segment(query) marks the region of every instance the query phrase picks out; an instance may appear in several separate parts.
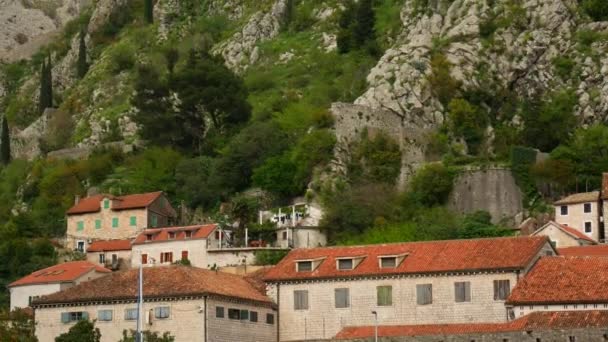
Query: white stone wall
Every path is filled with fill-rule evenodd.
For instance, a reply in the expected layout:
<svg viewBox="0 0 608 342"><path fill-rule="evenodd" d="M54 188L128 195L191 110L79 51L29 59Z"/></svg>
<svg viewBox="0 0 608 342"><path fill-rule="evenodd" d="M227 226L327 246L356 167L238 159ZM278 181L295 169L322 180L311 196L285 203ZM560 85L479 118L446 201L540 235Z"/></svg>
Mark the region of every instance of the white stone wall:
<svg viewBox="0 0 608 342"><path fill-rule="evenodd" d="M512 308L515 315L514 318L516 319L523 316L533 312L540 311L569 311L592 310L608 310L608 303L598 303L594 304L573 304L551 305L523 305L513 306Z"/></svg>
<svg viewBox="0 0 608 342"><path fill-rule="evenodd" d="M132 254L131 250L123 250L121 251L117 251L95 252L87 252L87 261L96 264L100 265L104 267L110 267L112 263L112 258L115 254L119 260L119 265L121 270L131 268L131 254ZM105 255L105 263L100 263L100 258L98 257L102 254Z"/></svg>
<svg viewBox="0 0 608 342"><path fill-rule="evenodd" d="M207 306L208 342L242 341L247 342L258 342L275 341L275 326L266 324L265 321L267 312L273 312L270 308L252 305L247 305L209 299ZM136 320L125 320L125 309L137 307L136 303L120 304L89 305L51 308L39 308L35 310L36 328L36 335L40 342L53 342L57 336L68 331L75 323L61 323L61 312L83 311L88 313L90 319L94 320L98 318L98 310L113 310L113 320L109 322L97 321L96 326L101 332L101 342L115 342L121 339L123 330L136 329ZM203 342L205 333L204 324L204 299L191 300L167 301L144 303L144 312L149 313L150 320L145 320L144 329L162 333L167 331L174 336L176 341ZM229 307L258 311L259 323L229 320L227 316ZM170 316L166 319L154 319L154 308L162 306L170 306ZM221 319L215 318L215 308L218 304L225 306L225 318Z"/></svg>
<svg viewBox="0 0 608 342"><path fill-rule="evenodd" d="M566 233L560 229L552 225L549 225L541 231L534 235L545 236L549 237L551 241L555 243L555 248L560 248L576 246L580 246L578 239Z"/></svg>
<svg viewBox="0 0 608 342"><path fill-rule="evenodd" d="M207 260L209 267L215 266L220 267L228 266L245 265L253 265L255 262L255 249L249 248L236 248L232 249L212 250L208 251L208 255Z"/></svg>
<svg viewBox="0 0 608 342"><path fill-rule="evenodd" d="M497 273L491 274L426 276L385 279L378 279L316 282L280 285L278 291L280 298L279 306L280 314L280 341L331 338L345 326L374 325L373 310L377 311L380 325L448 323L488 322L502 322L507 320L507 312L503 301L494 301L493 280L510 280L511 289L515 286L518 278L516 273ZM455 303L454 282L471 281L471 302L463 303ZM429 305L416 305L416 284L432 284L433 303ZM382 307L377 306L376 286L392 285L392 306ZM335 308L334 293L335 288L350 288L350 308ZM294 290L309 290L309 310L294 310ZM270 296L275 296L276 291L274 288Z"/></svg>
<svg viewBox="0 0 608 342"><path fill-rule="evenodd" d="M561 224L567 225L576 229L599 242L599 229L598 225L599 219L598 202L587 202L591 204L591 213L584 213L584 203L570 204L568 206L568 215L561 215L561 206L557 205L555 207L555 221ZM585 233L585 222L591 222L592 229L592 233Z"/></svg>
<svg viewBox="0 0 608 342"><path fill-rule="evenodd" d="M24 308L29 306L29 296L39 296L51 294L57 292L61 290L61 285L58 283L52 283L50 284L38 284L19 286L9 288L10 294L10 309L11 311L17 308Z"/></svg>
<svg viewBox="0 0 608 342"><path fill-rule="evenodd" d="M139 267L141 260L141 254L147 254L148 262L146 266L165 265L170 263L165 263L161 264L161 253L172 252L173 254L173 262L179 261L182 255L182 251L188 251L188 258L193 266L201 268L208 268L209 263L207 253L207 239L195 239L191 240L173 240L158 242L153 241L148 243L132 245L131 267ZM156 261L152 264L152 257Z"/></svg>
<svg viewBox="0 0 608 342"><path fill-rule="evenodd" d="M283 228L277 230L277 246L283 248L289 248L289 240L293 238L293 248L312 248L325 246L327 243L327 237L321 230L313 228ZM287 232L287 239L284 239L284 232Z"/></svg>

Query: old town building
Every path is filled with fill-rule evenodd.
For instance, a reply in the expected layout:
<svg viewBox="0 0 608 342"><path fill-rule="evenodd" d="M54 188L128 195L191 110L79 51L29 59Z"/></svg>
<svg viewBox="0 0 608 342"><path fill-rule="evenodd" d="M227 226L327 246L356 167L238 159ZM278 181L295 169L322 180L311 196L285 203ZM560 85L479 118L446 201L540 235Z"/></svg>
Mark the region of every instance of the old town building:
<svg viewBox="0 0 608 342"><path fill-rule="evenodd" d="M552 221L550 221L533 233L532 236L547 236L550 240L554 247L558 248L580 246L584 246L597 244L597 241L593 240L590 236L572 227Z"/></svg>
<svg viewBox="0 0 608 342"><path fill-rule="evenodd" d="M131 266L131 239L125 239L121 240L102 240L94 241L87 249L87 259L89 262L98 264L115 271L116 270L130 268Z"/></svg>

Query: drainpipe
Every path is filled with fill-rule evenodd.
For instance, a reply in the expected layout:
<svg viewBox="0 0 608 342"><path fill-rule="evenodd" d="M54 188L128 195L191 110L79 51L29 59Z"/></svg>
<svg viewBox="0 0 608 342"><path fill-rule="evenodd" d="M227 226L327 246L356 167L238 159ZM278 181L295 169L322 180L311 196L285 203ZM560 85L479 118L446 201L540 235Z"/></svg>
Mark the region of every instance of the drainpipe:
<svg viewBox="0 0 608 342"><path fill-rule="evenodd" d="M207 318L207 296L204 296L204 342L207 342L208 338Z"/></svg>

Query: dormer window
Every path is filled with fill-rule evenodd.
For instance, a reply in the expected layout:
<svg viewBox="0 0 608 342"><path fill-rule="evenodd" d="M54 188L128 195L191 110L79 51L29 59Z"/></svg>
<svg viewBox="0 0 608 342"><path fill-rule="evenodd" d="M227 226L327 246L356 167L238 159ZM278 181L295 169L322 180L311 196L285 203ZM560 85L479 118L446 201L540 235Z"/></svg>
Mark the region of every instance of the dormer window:
<svg viewBox="0 0 608 342"><path fill-rule="evenodd" d="M104 199L103 201L103 205L104 209L109 209L110 207L110 203L109 199Z"/></svg>
<svg viewBox="0 0 608 342"><path fill-rule="evenodd" d="M297 272L308 272L312 271L312 261L298 261L297 264Z"/></svg>
<svg viewBox="0 0 608 342"><path fill-rule="evenodd" d="M190 238L192 237L192 232L190 231L185 231L185 238L189 239Z"/></svg>
<svg viewBox="0 0 608 342"><path fill-rule="evenodd" d="M151 241L153 236L152 234L147 234L146 236L146 240L149 241Z"/></svg>
<svg viewBox="0 0 608 342"><path fill-rule="evenodd" d="M168 237L170 240L175 239L175 233L173 232L169 232L168 235Z"/></svg>
<svg viewBox="0 0 608 342"><path fill-rule="evenodd" d="M397 258L395 257L381 257L380 260L380 267L383 268L395 268L397 264Z"/></svg>
<svg viewBox="0 0 608 342"><path fill-rule="evenodd" d="M353 259L348 258L350 259L338 259L337 262L337 266L338 270L352 270L354 265L353 260Z"/></svg>

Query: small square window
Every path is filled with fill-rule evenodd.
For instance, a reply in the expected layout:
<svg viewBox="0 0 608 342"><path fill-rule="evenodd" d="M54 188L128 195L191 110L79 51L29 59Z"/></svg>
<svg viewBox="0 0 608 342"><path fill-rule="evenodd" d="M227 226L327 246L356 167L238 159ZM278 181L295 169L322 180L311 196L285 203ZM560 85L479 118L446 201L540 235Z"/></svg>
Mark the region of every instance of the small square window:
<svg viewBox="0 0 608 342"><path fill-rule="evenodd" d="M216 317L219 318L224 318L224 307L222 307L218 306L217 308L216 306Z"/></svg>
<svg viewBox="0 0 608 342"><path fill-rule="evenodd" d="M168 235L168 239L173 240L171 239L175 239L175 233L173 232L169 232Z"/></svg>
<svg viewBox="0 0 608 342"><path fill-rule="evenodd" d="M110 201L108 199L104 199L103 204L104 202L104 209L108 209L110 206Z"/></svg>
<svg viewBox="0 0 608 342"><path fill-rule="evenodd" d="M494 300L505 300L509 297L510 293L510 281L508 280L495 280L493 281L494 285Z"/></svg>
<svg viewBox="0 0 608 342"><path fill-rule="evenodd" d="M381 257L380 261L381 267L382 268L395 268L397 263L396 261L396 257Z"/></svg>
<svg viewBox="0 0 608 342"><path fill-rule="evenodd" d="M459 303L464 302L471 302L471 293L470 282L456 282L454 283L455 293L455 302Z"/></svg>
<svg viewBox="0 0 608 342"><path fill-rule="evenodd" d="M131 308L133 309L126 309L125 312L125 320L137 320L137 313L138 313L136 308Z"/></svg>
<svg viewBox="0 0 608 342"><path fill-rule="evenodd" d="M185 231L185 238L189 239L189 237L190 239L192 235L192 231Z"/></svg>
<svg viewBox="0 0 608 342"><path fill-rule="evenodd" d="M391 306L392 304L392 286L378 286L377 289L377 306Z"/></svg>
<svg viewBox="0 0 608 342"><path fill-rule="evenodd" d="M228 311L228 317L229 319L238 320L240 319L240 310L238 309L229 308Z"/></svg>
<svg viewBox="0 0 608 342"><path fill-rule="evenodd" d="M131 216L130 219L130 226L136 226L137 224L137 217L133 216Z"/></svg>
<svg viewBox="0 0 608 342"><path fill-rule="evenodd" d="M297 290L295 291L294 292L294 309L297 310L308 310L309 306L308 301L308 291L306 290Z"/></svg>
<svg viewBox="0 0 608 342"><path fill-rule="evenodd" d="M563 216L568 215L568 206L561 206L560 209L560 214Z"/></svg>
<svg viewBox="0 0 608 342"><path fill-rule="evenodd" d="M347 308L350 306L349 289L347 288L337 288L339 289L335 289L335 308Z"/></svg>
<svg viewBox="0 0 608 342"><path fill-rule="evenodd" d="M167 306L163 306L165 307L156 307L154 310L155 318L160 319L165 319L169 318L170 312L170 308Z"/></svg>
<svg viewBox="0 0 608 342"><path fill-rule="evenodd" d="M592 208L591 203L584 203L584 213L590 213L592 212Z"/></svg>
<svg viewBox="0 0 608 342"><path fill-rule="evenodd" d="M266 315L266 323L269 324L274 324L274 315L269 313L269 314Z"/></svg>
<svg viewBox="0 0 608 342"><path fill-rule="evenodd" d="M417 304L420 305L427 305L432 304L432 284L418 284L417 286L416 284Z"/></svg>
<svg viewBox="0 0 608 342"><path fill-rule="evenodd" d="M312 271L312 261L300 261L298 262L297 263L297 271L300 272L308 272Z"/></svg>
<svg viewBox="0 0 608 342"><path fill-rule="evenodd" d="M249 318L249 312L250 311L242 309L244 310L240 310L240 319L243 320L248 320Z"/></svg>
<svg viewBox="0 0 608 342"><path fill-rule="evenodd" d="M585 234L586 233L592 233L592 223L588 221L584 223Z"/></svg>
<svg viewBox="0 0 608 342"><path fill-rule="evenodd" d="M338 259L338 269L341 270L352 270L353 268L353 259Z"/></svg>
<svg viewBox="0 0 608 342"><path fill-rule="evenodd" d="M249 320L252 322L258 322L258 313L255 311L250 311L249 316Z"/></svg>
<svg viewBox="0 0 608 342"><path fill-rule="evenodd" d="M98 315L97 317L98 321L112 321L113 311L111 310L100 310L98 311Z"/></svg>
<svg viewBox="0 0 608 342"><path fill-rule="evenodd" d="M80 231L84 230L84 221L78 221L77 224L77 230Z"/></svg>

